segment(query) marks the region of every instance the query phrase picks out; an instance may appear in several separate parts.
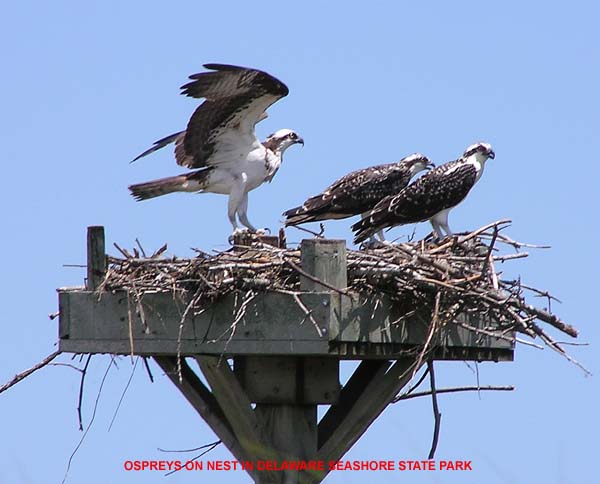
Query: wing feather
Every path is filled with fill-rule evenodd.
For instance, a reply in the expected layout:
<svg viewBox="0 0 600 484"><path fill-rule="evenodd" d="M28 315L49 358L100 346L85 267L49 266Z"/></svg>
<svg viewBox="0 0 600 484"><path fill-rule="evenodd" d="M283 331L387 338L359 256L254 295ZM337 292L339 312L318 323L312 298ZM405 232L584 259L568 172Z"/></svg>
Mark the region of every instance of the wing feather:
<svg viewBox="0 0 600 484"><path fill-rule="evenodd" d="M305 201L303 205L287 211L283 214L288 218L286 225L293 225L318 220L345 218L363 213L370 210L382 199L390 194L394 194L406 186L410 178L410 172L406 167L395 163L366 168L349 173L335 182L320 194L312 197Z"/></svg>
<svg viewBox="0 0 600 484"><path fill-rule="evenodd" d="M476 170L471 164L467 164L460 160L456 160L435 168L395 195L388 196L382 200L374 207L369 216L353 225L352 230L356 232L355 242L363 241L372 234L383 228L412 223L426 221L442 210L454 207L466 197L476 180Z"/></svg>
<svg viewBox="0 0 600 484"><path fill-rule="evenodd" d="M252 150L259 148L264 149L255 135L255 125L266 117L266 110L275 102L290 93L286 85L268 73L255 69L231 65L211 63L203 65L208 71L190 75L191 81L181 87L183 95L206 100L196 109L189 121L186 130L158 141L150 148L135 159L145 156L175 141L175 156L178 164L190 168L199 168L226 163L234 163L240 159L245 159Z"/></svg>

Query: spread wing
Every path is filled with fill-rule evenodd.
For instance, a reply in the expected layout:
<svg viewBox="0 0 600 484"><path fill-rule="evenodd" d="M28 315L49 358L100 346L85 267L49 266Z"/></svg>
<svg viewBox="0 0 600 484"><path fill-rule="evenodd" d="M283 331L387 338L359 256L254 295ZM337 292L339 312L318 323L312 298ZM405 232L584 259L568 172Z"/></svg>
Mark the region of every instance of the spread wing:
<svg viewBox="0 0 600 484"><path fill-rule="evenodd" d="M454 207L464 199L476 181L476 169L470 164L465 164L460 159L435 168L395 195L387 197L380 201L366 218L354 224L352 228L356 233L356 241L360 242L372 234L383 228L398 225L421 222L427 220L442 210Z"/></svg>
<svg viewBox="0 0 600 484"><path fill-rule="evenodd" d="M255 133L255 125L264 118L266 109L289 92L287 86L273 76L259 70L220 64L207 64L203 66L211 71L192 75L192 81L182 87L182 94L192 97L206 99L193 114L188 124L185 137L176 141L176 159L178 164L191 168L197 168L215 165L245 157L253 149L260 145Z"/></svg>
<svg viewBox="0 0 600 484"><path fill-rule="evenodd" d="M370 210L381 200L387 196L396 193L407 185L410 179L410 171L405 167L395 163L366 168L349 173L332 184L322 193L306 200L302 206L288 210L283 215L287 217L286 225L294 225L319 220L344 218L360 214Z"/></svg>
<svg viewBox="0 0 600 484"><path fill-rule="evenodd" d="M256 136L254 129L256 124L267 116L265 110L278 100L287 95L289 91L286 85L266 72L249 68L220 64L205 64L207 71L189 76L192 81L181 87L183 95L206 99L195 111L188 123L186 130L169 136L158 141L150 148L134 159L134 161L174 142L176 160L179 165L191 168L198 168L233 162L240 159L245 159L248 153L254 149L262 146Z"/></svg>

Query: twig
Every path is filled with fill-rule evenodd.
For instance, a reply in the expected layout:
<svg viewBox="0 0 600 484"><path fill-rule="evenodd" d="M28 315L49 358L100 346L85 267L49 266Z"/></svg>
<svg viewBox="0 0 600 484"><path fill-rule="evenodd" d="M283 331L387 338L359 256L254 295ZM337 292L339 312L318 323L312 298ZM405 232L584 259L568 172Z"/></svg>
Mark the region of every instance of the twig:
<svg viewBox="0 0 600 484"><path fill-rule="evenodd" d="M148 376L151 383L155 382L149 366L148 361L148 357L144 356L143 355L142 359Z"/></svg>
<svg viewBox="0 0 600 484"><path fill-rule="evenodd" d="M219 440L211 444L207 444L207 445L202 447L209 447L209 448L197 456L193 457L193 458L188 460L187 462L191 462L195 461L211 451L215 448L220 444L223 442ZM178 469L176 469L165 474L165 476L168 476L175 473L184 468L183 466L182 468Z"/></svg>
<svg viewBox="0 0 600 484"><path fill-rule="evenodd" d="M36 371L42 368L47 365L55 358L60 354L60 351L56 351L45 358L40 362L32 367L14 376L13 379L0 387L0 394L2 393L16 384Z"/></svg>
<svg viewBox="0 0 600 484"><path fill-rule="evenodd" d="M338 288L308 273L302 269L295 263L288 258L284 258L284 261L292 267L296 271L303 276L329 289L352 298L354 296L347 291L339 288Z"/></svg>
<svg viewBox="0 0 600 484"><path fill-rule="evenodd" d="M82 375L81 375L79 391L78 395L78 399L77 412L78 416L79 430L81 431L83 430L82 417L82 405L84 384L85 378L87 374L87 370L92 356L92 354L89 354L85 364L81 371Z"/></svg>
<svg viewBox="0 0 600 484"><path fill-rule="evenodd" d="M468 386L466 387L456 387L450 388L436 389L436 395L447 393L479 391L514 391L516 387L512 386ZM432 392L431 390L427 391L417 392L410 394L406 394L398 396L393 403L400 401L427 396L431 396Z"/></svg>
<svg viewBox="0 0 600 484"><path fill-rule="evenodd" d="M293 228L304 232L312 235L316 238L324 238L324 224L320 223L320 232L318 233L306 228L301 226L293 225L288 226L289 228Z"/></svg>
<svg viewBox="0 0 600 484"><path fill-rule="evenodd" d="M433 459L437 447L439 436L442 415L439 411L436 392L435 381L434 365L432 360L428 360L427 364L429 372L432 401L433 410L435 422L434 427L434 431L431 448L428 457L429 460Z"/></svg>
<svg viewBox="0 0 600 484"><path fill-rule="evenodd" d="M130 385L136 370L138 364L141 357L139 356L135 359L135 363L125 387L121 395L118 403L108 428L108 432L110 432L119 410L124 399L126 393Z"/></svg>
<svg viewBox="0 0 600 484"><path fill-rule="evenodd" d="M81 446L95 419L98 404L103 387L110 369L112 366L112 355L109 363L101 381L96 398L91 418L89 423L77 445L72 453L69 458L66 470L61 484L64 484L67 478L68 473L70 469L72 461L75 455Z"/></svg>

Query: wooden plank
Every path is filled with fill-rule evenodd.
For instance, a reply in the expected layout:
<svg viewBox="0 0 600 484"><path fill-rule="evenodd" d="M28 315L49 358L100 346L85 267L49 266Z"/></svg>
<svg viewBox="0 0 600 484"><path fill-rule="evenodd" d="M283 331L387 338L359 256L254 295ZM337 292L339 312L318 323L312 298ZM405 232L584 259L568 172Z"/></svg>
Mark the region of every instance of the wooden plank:
<svg viewBox="0 0 600 484"><path fill-rule="evenodd" d="M229 422L238 441L252 460L268 458L260 433L257 419L251 404L239 382L236 378L226 359L213 356L197 356L196 360L212 390L215 397Z"/></svg>
<svg viewBox="0 0 600 484"><path fill-rule="evenodd" d="M185 360L181 360L181 373L182 379L180 383L176 358L171 356L155 356L154 359L168 377L205 421L238 461L249 461L248 455L236 439L229 422L214 396L188 365ZM257 473L249 471L254 479L258 477Z"/></svg>
<svg viewBox="0 0 600 484"><path fill-rule="evenodd" d="M345 359L399 358L423 343L428 322L421 316L414 315L397 325L392 325L390 319L396 318L398 310L383 300L373 313L367 301L362 308L357 302L349 302L347 317L340 317L340 294L314 293L302 294L300 297L319 327L340 327L339 337L331 341L326 333L319 336L313 324L291 295L266 293L258 296L247 306L245 317L241 318L233 335L229 329L236 314L234 297L226 297L215 303L199 315L189 311L179 339L181 316L185 311L187 299L176 299L168 293L146 293L141 303L145 317L144 322L135 303L125 292L101 293L72 289L59 291L60 316L59 321L59 349L64 352L130 354L129 319L130 313L135 355L169 354L262 355L315 355L337 357ZM513 344L509 341L479 334L451 324L442 329L434 353L436 359L511 361L513 357ZM467 322L474 327L492 323L471 318Z"/></svg>
<svg viewBox="0 0 600 484"><path fill-rule="evenodd" d="M167 293L146 293L142 299L143 319L138 307L125 291L99 294L87 291L64 291L59 294L59 305L70 308L68 312L61 314L61 327L68 328L68 338L61 338L60 345L63 351L74 352L128 354L132 351L129 336L130 326L133 335L134 353L145 355L178 353L190 355L199 353L216 354L327 354L328 339L325 334L319 335L303 309L299 306L290 294L261 294L246 306L246 314L238 322L232 335L231 327L237 311L234 298L226 296L198 315L189 310L181 328L181 315L185 313L187 300L179 300ZM316 293L299 296L319 326L327 327L329 318L328 294Z"/></svg>
<svg viewBox="0 0 600 484"><path fill-rule="evenodd" d="M103 226L89 226L87 230L87 288L92 291L98 288L104 278L107 268L107 261L105 249L105 235Z"/></svg>
<svg viewBox="0 0 600 484"><path fill-rule="evenodd" d="M378 371L376 375L368 384L341 421L325 442L320 445L317 455L317 459L327 462L340 460L344 454L348 451L387 406L391 400L410 379L415 364L414 360L409 359L397 360L387 372ZM328 474L327 470L320 478L322 479Z"/></svg>
<svg viewBox="0 0 600 484"><path fill-rule="evenodd" d="M257 404L255 411L260 422L263 434L266 440L272 443L273 447L276 451L274 458L278 460L299 461L308 461L314 459L317 449L317 405ZM277 473L275 482L282 483L307 483L314 482L314 477L307 473L289 470Z"/></svg>
<svg viewBox="0 0 600 484"><path fill-rule="evenodd" d="M234 359L234 372L245 390L251 402L256 403L279 404L331 404L337 402L340 390L339 375L339 362L338 358L320 357L315 356L307 358L272 356L239 356Z"/></svg>
<svg viewBox="0 0 600 484"><path fill-rule="evenodd" d="M318 439L320 448L329 439L337 427L348 414L364 390L372 380L376 378L378 374L385 373L391 365L391 362L387 360L364 360L356 369L351 377L345 384L340 393L339 399L337 404L331 406L327 412L321 419L318 426Z"/></svg>

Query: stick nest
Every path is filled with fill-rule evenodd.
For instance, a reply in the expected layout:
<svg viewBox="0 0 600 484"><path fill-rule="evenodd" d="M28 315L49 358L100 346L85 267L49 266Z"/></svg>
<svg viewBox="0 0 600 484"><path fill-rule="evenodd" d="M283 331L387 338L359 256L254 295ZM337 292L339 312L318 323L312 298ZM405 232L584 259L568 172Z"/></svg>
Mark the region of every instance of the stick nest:
<svg viewBox="0 0 600 484"><path fill-rule="evenodd" d="M545 330L544 325L549 325L574 338L578 335L577 329L558 318L551 310L551 303L558 300L545 291L524 285L520 279L504 279L498 267L506 262L529 256L521 249L542 247L517 242L501 233L510 221L504 220L488 225L468 234L453 237L436 244L426 241L391 244L381 248L347 251L347 267L348 287L343 289L330 288L345 294L385 295L402 304L412 301L413 306L430 306L436 319L451 323L459 313L474 313L490 317L495 324L485 333L504 338L513 331L526 334L533 339L540 338L545 344L577 364ZM300 250L279 248L256 241L249 246L236 246L227 251L208 253L195 249L198 255L193 258L163 257L166 245L150 256L146 256L141 246L132 253L115 245L123 257L108 256L109 268L99 290L127 290L138 296L146 292L169 292L175 294L191 294L195 309L199 310L226 295L236 292L246 300L263 291L270 291L300 294L300 278L307 275L301 269ZM543 308L529 304L526 299L527 294L544 298L547 305ZM520 343L533 343L516 338Z"/></svg>

